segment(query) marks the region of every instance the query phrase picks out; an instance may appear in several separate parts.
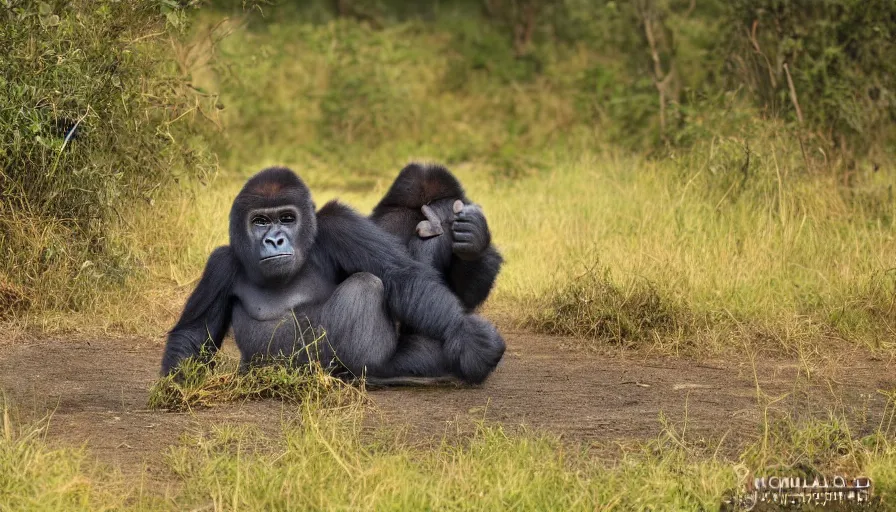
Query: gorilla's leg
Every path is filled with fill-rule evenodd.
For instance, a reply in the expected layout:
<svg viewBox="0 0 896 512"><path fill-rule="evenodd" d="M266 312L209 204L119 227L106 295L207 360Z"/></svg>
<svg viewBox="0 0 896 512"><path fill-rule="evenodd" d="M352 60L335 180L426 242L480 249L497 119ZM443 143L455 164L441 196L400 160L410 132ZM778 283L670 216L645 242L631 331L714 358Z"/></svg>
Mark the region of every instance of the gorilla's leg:
<svg viewBox="0 0 896 512"><path fill-rule="evenodd" d="M402 334L398 343L398 350L385 371L367 378L366 383L370 387L390 386L436 386L447 385L460 386L465 383L450 371L450 364L444 354L442 344L436 340L419 335L411 334Z"/></svg>
<svg viewBox="0 0 896 512"><path fill-rule="evenodd" d="M458 382L451 372L449 363L445 357L441 342L419 335L408 334L398 338L396 328L387 311L382 282L370 273L356 273L344 281L324 305L320 315L327 329L327 339L340 363L355 377L368 376L368 382L374 385L419 385Z"/></svg>
<svg viewBox="0 0 896 512"><path fill-rule="evenodd" d="M407 334L400 337L396 354L390 362L388 370L383 376L408 376L429 377L448 376L450 372L450 366L440 342L421 335Z"/></svg>
<svg viewBox="0 0 896 512"><path fill-rule="evenodd" d="M332 347L341 364L350 372L358 377L365 373L373 374L382 371L395 354L397 345L397 332L386 308L383 284L379 278L369 273L356 273L341 283L324 305L320 313L320 322L327 330L327 341Z"/></svg>

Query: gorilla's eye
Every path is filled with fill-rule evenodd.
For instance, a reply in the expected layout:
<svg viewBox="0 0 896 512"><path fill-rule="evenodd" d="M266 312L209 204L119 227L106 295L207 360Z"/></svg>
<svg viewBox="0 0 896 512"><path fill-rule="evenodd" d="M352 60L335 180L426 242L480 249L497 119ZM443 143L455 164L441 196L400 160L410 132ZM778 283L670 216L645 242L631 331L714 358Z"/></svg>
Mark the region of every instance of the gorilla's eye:
<svg viewBox="0 0 896 512"><path fill-rule="evenodd" d="M256 216L252 218L252 224L258 226L266 226L270 224L270 220L267 218L263 216Z"/></svg>
<svg viewBox="0 0 896 512"><path fill-rule="evenodd" d="M290 213L285 213L280 216L280 222L284 224L290 224L296 221L296 216Z"/></svg>

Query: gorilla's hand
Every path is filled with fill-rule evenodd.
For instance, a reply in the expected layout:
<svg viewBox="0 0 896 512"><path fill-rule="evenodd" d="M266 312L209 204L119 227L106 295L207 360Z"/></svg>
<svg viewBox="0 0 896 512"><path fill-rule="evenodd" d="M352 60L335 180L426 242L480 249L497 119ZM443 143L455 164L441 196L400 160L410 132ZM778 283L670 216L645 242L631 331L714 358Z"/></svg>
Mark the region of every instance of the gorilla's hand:
<svg viewBox="0 0 896 512"><path fill-rule="evenodd" d="M483 318L475 315L466 315L462 320L458 329L445 341L445 352L459 376L469 383L477 384L483 382L496 366L502 357L505 350L506 344L494 326Z"/></svg>
<svg viewBox="0 0 896 512"><path fill-rule="evenodd" d="M490 233L484 213L478 205L472 204L465 205L459 200L452 205L456 216L451 228L453 237L452 252L460 258L466 260L471 260L479 258L489 246L491 242Z"/></svg>

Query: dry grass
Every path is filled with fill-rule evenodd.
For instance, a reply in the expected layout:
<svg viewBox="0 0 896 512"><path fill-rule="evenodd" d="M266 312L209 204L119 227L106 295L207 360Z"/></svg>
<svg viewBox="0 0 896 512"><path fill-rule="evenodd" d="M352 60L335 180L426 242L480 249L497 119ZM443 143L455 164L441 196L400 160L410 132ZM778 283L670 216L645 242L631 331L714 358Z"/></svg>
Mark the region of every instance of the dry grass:
<svg viewBox="0 0 896 512"><path fill-rule="evenodd" d="M156 382L150 391L149 404L150 408L180 411L246 400L273 399L296 403L312 402L321 407L329 408L343 406L359 407L366 401L363 390L333 376L316 364L295 368L288 363L252 367L247 371L240 373L236 359L219 354L209 363L188 360L183 364L177 376L168 376Z"/></svg>
<svg viewBox="0 0 896 512"><path fill-rule="evenodd" d="M182 510L189 507L216 510L415 510L426 509L453 510L704 510L717 508L726 495L742 486L753 476L779 474L807 477L838 474L871 477L875 496L886 504L896 499L896 446L894 442L893 396L879 427L867 435L856 435L838 414L821 421L771 414L758 433L738 433L754 437L738 456L726 457L718 442L691 435L685 424L665 422L663 433L653 440L628 443L609 459L597 458L585 447L536 432L509 433L498 426L482 424L465 439L445 438L440 444L420 446L410 442L399 431L365 428L363 408L329 407L315 399L302 401L284 423L283 436L270 437L257 430L223 425L193 433L171 448L165 459L177 485L165 492L132 483L111 470L93 464L82 450L50 448L42 438L47 420L21 427L6 404L0 410L0 508L7 510Z"/></svg>

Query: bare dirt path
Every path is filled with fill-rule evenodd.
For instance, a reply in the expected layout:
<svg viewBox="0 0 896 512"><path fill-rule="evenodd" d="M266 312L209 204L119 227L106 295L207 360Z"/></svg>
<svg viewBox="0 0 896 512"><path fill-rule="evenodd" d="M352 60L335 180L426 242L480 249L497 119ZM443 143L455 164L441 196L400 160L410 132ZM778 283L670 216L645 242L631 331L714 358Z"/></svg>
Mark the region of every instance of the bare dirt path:
<svg viewBox="0 0 896 512"><path fill-rule="evenodd" d="M803 414L825 415L830 409L842 410L855 419L855 435L876 428L886 400L876 391L896 389L896 362L849 354L805 362L765 359L753 364L748 360L702 361L634 355L608 357L557 348L563 340L519 332L505 332L509 347L505 360L490 380L480 388L372 389L369 394L388 423L407 426L413 436L436 436L468 428L472 420L485 419L513 427L524 425L585 442L653 438L661 432L660 413L679 426L686 422L688 435L738 442L755 436L761 414L757 392L784 399L773 404L776 409ZM48 435L52 443L86 446L99 460L120 467L124 472L143 471L162 479L165 472L163 454L182 434L218 423L251 423L265 430L278 430L281 418L294 406L272 401L229 404L183 414L147 410L147 392L157 374L162 340L85 340L45 339L0 346L0 388L12 401L19 413L32 418L52 412Z"/></svg>

